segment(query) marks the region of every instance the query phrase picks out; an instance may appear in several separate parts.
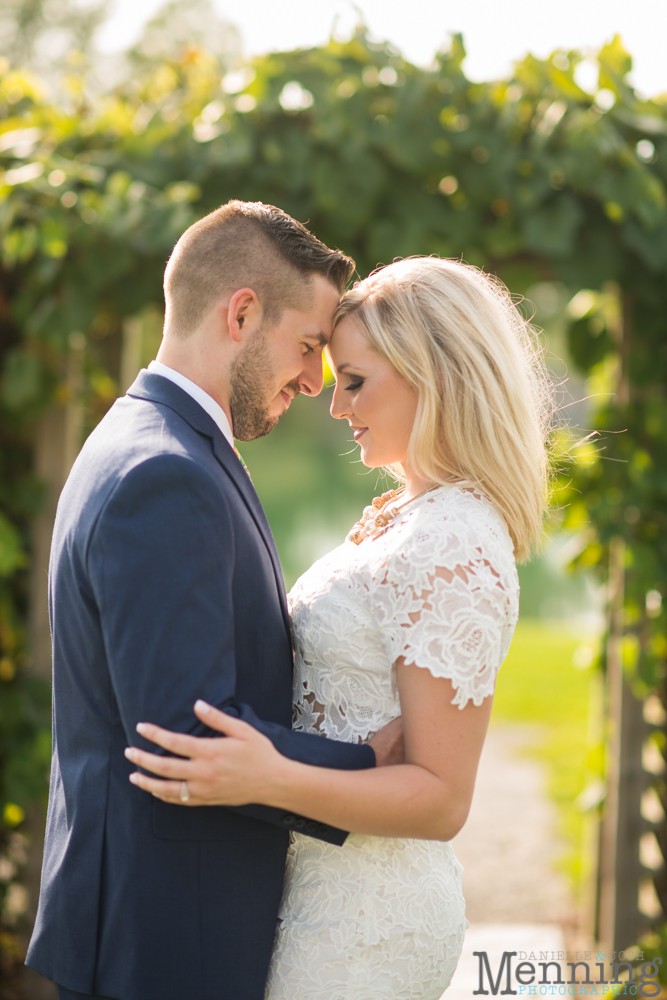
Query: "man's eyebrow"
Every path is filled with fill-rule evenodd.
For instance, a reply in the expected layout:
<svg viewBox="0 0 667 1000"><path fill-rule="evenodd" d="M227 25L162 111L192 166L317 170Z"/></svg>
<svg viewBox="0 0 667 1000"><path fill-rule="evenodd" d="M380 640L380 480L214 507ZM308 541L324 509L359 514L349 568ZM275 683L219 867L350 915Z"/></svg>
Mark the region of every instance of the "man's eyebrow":
<svg viewBox="0 0 667 1000"><path fill-rule="evenodd" d="M329 342L329 339L324 332L320 331L319 333L306 334L306 339L313 340L317 341L318 345L323 348L327 346Z"/></svg>

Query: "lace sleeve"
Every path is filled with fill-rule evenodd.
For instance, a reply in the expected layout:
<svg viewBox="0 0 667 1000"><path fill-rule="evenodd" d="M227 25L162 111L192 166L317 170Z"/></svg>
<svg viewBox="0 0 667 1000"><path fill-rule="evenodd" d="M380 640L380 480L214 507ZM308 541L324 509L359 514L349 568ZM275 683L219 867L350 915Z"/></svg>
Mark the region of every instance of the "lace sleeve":
<svg viewBox="0 0 667 1000"><path fill-rule="evenodd" d="M496 674L506 654L516 617L515 568L508 541L484 524L479 531L477 526L444 519L434 523L421 526L387 561L385 574L374 589L375 613L392 663L402 656L406 662L428 669L433 676L450 679L455 690L454 702L461 710L470 700L477 706L494 691Z"/></svg>

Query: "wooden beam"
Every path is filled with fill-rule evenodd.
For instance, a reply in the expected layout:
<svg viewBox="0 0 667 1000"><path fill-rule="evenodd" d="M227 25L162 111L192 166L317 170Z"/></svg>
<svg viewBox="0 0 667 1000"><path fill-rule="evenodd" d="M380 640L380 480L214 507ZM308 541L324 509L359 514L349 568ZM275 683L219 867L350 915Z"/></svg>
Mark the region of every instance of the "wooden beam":
<svg viewBox="0 0 667 1000"><path fill-rule="evenodd" d="M40 513L32 524L32 540L29 623L31 655L30 671L50 683L51 677L51 642L48 609L48 571L52 533L59 496L82 444L84 414L81 399L83 354L86 342L82 334L72 334L64 384L66 398L63 403L52 407L43 414L36 427L34 442L34 470L45 490L44 502ZM25 919L32 928L38 904L44 838L45 812L39 804L34 804L28 812L26 826L30 844L26 877L29 904ZM26 967L22 985L25 997L31 1000L56 1000L56 991L52 983Z"/></svg>
<svg viewBox="0 0 667 1000"><path fill-rule="evenodd" d="M609 592L609 633L607 649L607 675L606 679L608 724L606 781L607 789L603 812L600 843L599 876L598 939L609 956L636 943L646 922L638 907L639 886L642 873L639 852L640 839L644 829L641 813L641 798L646 785L646 776L642 767L642 749L647 730L643 717L642 702L635 698L624 674L622 652L624 629L623 617L625 562L625 545L622 538L616 536L610 544Z"/></svg>

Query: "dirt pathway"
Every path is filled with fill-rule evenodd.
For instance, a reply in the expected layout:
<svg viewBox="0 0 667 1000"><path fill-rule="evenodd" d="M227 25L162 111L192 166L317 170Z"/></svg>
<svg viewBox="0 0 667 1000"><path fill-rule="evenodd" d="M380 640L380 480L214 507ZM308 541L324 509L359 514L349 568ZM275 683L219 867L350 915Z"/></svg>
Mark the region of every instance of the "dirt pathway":
<svg viewBox="0 0 667 1000"><path fill-rule="evenodd" d="M555 808L546 796L544 771L539 764L521 755L521 750L535 740L538 731L529 726L498 726L490 729L482 756L470 816L462 832L454 841L455 852L465 869L463 886L470 926L457 972L442 1000L475 1000L474 991L479 989L479 958L472 953L486 951L493 970L498 970L504 951L524 952L526 957L533 952L554 958L565 949L564 926L574 922L575 905L565 878L557 872L554 863L561 850L556 831L557 818Z"/></svg>
<svg viewBox="0 0 667 1000"><path fill-rule="evenodd" d="M535 739L535 731L530 727L497 725L489 731L482 756L470 816L463 830L454 841L454 851L465 868L464 885L468 919L473 923L566 923L572 919L574 904L565 878L555 870L554 863L561 849L556 833L556 813L544 790L544 772L539 764L521 755L521 749Z"/></svg>

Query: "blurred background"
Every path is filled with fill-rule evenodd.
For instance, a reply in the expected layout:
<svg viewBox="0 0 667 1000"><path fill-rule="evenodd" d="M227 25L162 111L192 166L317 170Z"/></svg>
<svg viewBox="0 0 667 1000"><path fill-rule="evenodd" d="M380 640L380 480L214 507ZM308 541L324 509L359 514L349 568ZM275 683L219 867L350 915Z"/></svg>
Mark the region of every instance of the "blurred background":
<svg viewBox="0 0 667 1000"><path fill-rule="evenodd" d="M667 834L665 828L667 500L667 73L662 52L667 8L654 0L627 5L562 2L556 12L518 0L500 6L481 0L454 6L433 0L301 3L246 0L241 10L220 0L81 2L74 0L0 0L0 811L0 999L49 997L48 985L21 972L36 903L50 751L50 657L45 581L57 495L85 437L158 349L162 320L162 270L176 240L190 223L231 197L275 203L356 259L359 278L398 257L426 253L466 260L500 276L540 332L558 401L552 434L556 478L545 548L521 573L521 621L503 669L472 817L457 849L465 865L472 924L550 925L570 948L592 942L636 956L667 955ZM275 534L288 588L310 563L338 543L385 481L361 465L347 426L328 417L330 388L314 401L299 397L271 436L242 448Z"/></svg>

